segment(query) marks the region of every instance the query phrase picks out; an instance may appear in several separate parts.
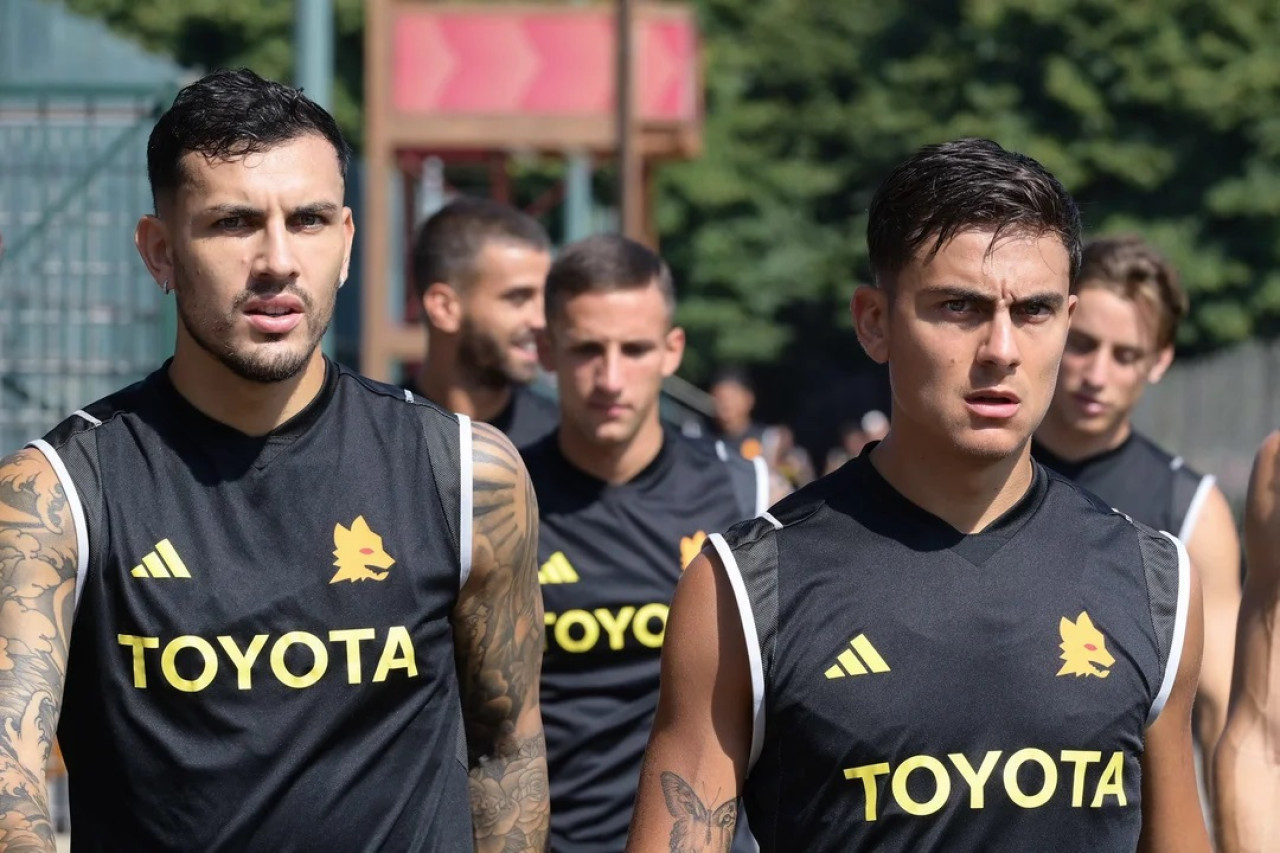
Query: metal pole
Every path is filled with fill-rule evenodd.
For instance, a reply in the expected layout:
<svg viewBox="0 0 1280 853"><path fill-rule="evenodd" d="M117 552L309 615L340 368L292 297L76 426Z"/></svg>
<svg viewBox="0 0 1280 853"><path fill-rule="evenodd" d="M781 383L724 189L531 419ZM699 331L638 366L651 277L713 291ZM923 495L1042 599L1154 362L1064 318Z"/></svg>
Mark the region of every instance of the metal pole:
<svg viewBox="0 0 1280 853"><path fill-rule="evenodd" d="M332 89L334 69L334 17L333 0L295 0L294 6L295 16L294 43L295 63L294 80L297 87L301 88L312 101L327 110L332 109ZM325 356L334 357L335 344L332 320L320 344Z"/></svg>
<svg viewBox="0 0 1280 853"><path fill-rule="evenodd" d="M618 143L618 158L617 205L621 234L639 240L643 238L642 207L643 203L642 166L635 143L634 124L634 90L632 46L632 6L630 0L617 0L616 13L617 56L616 81L616 115Z"/></svg>
<svg viewBox="0 0 1280 853"><path fill-rule="evenodd" d="M582 151L572 151L567 155L566 164L563 226L564 240L567 243L585 238L591 233L592 201L591 183L592 177L592 159L589 153ZM573 6L582 6L586 0L573 0Z"/></svg>

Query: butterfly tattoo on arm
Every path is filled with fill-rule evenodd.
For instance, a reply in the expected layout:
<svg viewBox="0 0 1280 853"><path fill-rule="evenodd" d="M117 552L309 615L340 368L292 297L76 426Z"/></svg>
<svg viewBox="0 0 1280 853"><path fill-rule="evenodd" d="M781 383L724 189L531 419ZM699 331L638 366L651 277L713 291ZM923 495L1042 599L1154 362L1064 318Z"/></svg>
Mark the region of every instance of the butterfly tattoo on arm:
<svg viewBox="0 0 1280 853"><path fill-rule="evenodd" d="M689 784L681 777L669 771L661 773L661 784L668 810L675 819L670 838L670 853L729 853L732 845L737 817L737 799L731 799L710 810L700 799Z"/></svg>

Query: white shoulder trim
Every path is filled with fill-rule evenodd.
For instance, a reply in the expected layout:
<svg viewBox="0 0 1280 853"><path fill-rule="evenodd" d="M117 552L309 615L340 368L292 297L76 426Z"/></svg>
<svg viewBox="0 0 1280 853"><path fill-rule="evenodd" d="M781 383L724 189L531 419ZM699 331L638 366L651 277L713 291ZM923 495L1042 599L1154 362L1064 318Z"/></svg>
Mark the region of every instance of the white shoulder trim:
<svg viewBox="0 0 1280 853"><path fill-rule="evenodd" d="M82 409L78 409L72 413L73 415L81 418L95 427L102 425L102 421L96 417L88 413Z"/></svg>
<svg viewBox="0 0 1280 853"><path fill-rule="evenodd" d="M770 472L767 464L762 456L756 456L751 460L756 472L756 515L760 516L768 510L770 505Z"/></svg>
<svg viewBox="0 0 1280 853"><path fill-rule="evenodd" d="M737 605L747 652L752 686L752 733L748 772L753 768L761 754L765 730L764 703L764 677L758 633L744 580L734 554L721 534L715 533L708 537L719 556L732 587Z"/></svg>
<svg viewBox="0 0 1280 853"><path fill-rule="evenodd" d="M1190 503L1177 536L1184 543L1189 541L1194 529L1200 513L1207 498L1215 483L1215 477L1211 475L1204 475L1201 479Z"/></svg>
<svg viewBox="0 0 1280 853"><path fill-rule="evenodd" d="M1185 639L1190 595L1190 561L1185 547L1179 539L1166 532L1161 532L1176 545L1178 557L1178 583L1174 630L1167 664L1160 688L1148 714L1146 722L1147 726L1153 724L1163 709L1174 685L1179 667Z"/></svg>
<svg viewBox="0 0 1280 853"><path fill-rule="evenodd" d="M773 525L775 529L782 529L784 525L769 511L762 512L760 516Z"/></svg>
<svg viewBox="0 0 1280 853"><path fill-rule="evenodd" d="M77 490L63 461L57 451L46 440L41 439L30 442L28 446L41 452L49 462L60 482L65 493L75 529L77 550L76 580L74 606L77 611L86 579L90 557L87 522Z"/></svg>
<svg viewBox="0 0 1280 853"><path fill-rule="evenodd" d="M722 461L727 462L729 458L725 443L721 440L716 440L714 445L718 458Z"/></svg>
<svg viewBox="0 0 1280 853"><path fill-rule="evenodd" d="M412 403L413 401L413 393L409 388L403 389L404 398L405 402Z"/></svg>
<svg viewBox="0 0 1280 853"><path fill-rule="evenodd" d="M458 414L459 427L460 479L460 504L459 537L460 559L459 591L466 585L472 569L473 529L474 472L471 419L467 415Z"/></svg>

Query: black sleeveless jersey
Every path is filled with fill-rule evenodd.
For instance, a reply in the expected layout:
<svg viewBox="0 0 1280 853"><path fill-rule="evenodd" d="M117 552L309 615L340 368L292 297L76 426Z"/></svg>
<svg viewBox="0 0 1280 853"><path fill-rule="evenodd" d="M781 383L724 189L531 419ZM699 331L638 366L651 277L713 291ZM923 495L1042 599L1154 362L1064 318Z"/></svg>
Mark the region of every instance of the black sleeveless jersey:
<svg viewBox="0 0 1280 853"><path fill-rule="evenodd" d="M1185 543L1193 531L1201 509L1214 484L1213 476L1199 474L1184 464L1182 458L1170 455L1149 439L1135 431L1117 448L1073 463L1059 457L1042 444L1033 441L1032 453L1039 462L1095 494L1111 507L1150 527L1172 533Z"/></svg>
<svg viewBox="0 0 1280 853"><path fill-rule="evenodd" d="M80 560L60 738L69 770L75 851L455 851L472 849L466 758L450 619L470 562L470 423L393 387L377 384L327 362L324 389L307 409L267 436L251 438L202 414L177 393L164 370L73 415L35 445L57 469L75 518Z"/></svg>
<svg viewBox="0 0 1280 853"><path fill-rule="evenodd" d="M759 513L767 506L767 478L763 463L753 464L711 442L691 441L667 429L659 456L628 484L609 485L572 466L560 452L557 432L523 452L540 510L539 576L545 606L546 632L541 699L548 754L551 801L551 849L557 853L622 850L626 841L641 764L657 701L660 657L669 603L683 567L700 551L705 536Z"/></svg>
<svg viewBox="0 0 1280 853"><path fill-rule="evenodd" d="M532 444L548 435L555 429L559 421L559 410L555 402L540 395L523 385L516 385L507 406L490 421L491 425L503 432L517 448Z"/></svg>
<svg viewBox="0 0 1280 853"><path fill-rule="evenodd" d="M880 477L865 454L784 500L765 516L711 537L738 599L751 666L755 716L744 804L763 851L1134 851L1141 826L1140 763L1146 729L1163 707L1176 676L1189 600L1188 563L1180 543L1111 511L1082 490L1036 465L1033 485L1022 501L981 533L966 536L907 500Z"/></svg>

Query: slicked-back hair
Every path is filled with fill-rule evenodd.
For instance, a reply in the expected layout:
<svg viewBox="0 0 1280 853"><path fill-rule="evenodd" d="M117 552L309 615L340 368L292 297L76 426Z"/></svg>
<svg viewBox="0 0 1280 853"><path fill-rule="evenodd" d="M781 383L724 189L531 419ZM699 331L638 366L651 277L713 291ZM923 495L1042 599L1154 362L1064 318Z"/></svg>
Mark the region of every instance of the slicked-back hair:
<svg viewBox="0 0 1280 853"><path fill-rule="evenodd" d="M413 279L419 298L433 283L445 283L457 290L465 290L474 280L478 272L477 261L484 248L491 243L511 244L541 252L551 253L551 243L546 231L535 219L508 205L477 197L462 197L452 201L431 216L418 230L412 252Z"/></svg>
<svg viewBox="0 0 1280 853"><path fill-rule="evenodd" d="M545 303L547 322L550 326L567 301L582 294L614 292L656 286L663 297L667 312L668 324L674 320L676 301L674 282L666 262L656 253L639 243L619 235L599 234L568 245L552 265L547 280Z"/></svg>
<svg viewBox="0 0 1280 853"><path fill-rule="evenodd" d="M912 157L895 168L877 189L870 206L867 238L871 265L877 287L890 288L895 276L921 252L926 262L959 233L976 230L993 232L994 237L1056 235L1069 254L1072 288L1081 263L1081 221L1077 205L1058 180L1033 158L1006 150L989 139L967 138L920 148Z"/></svg>
<svg viewBox="0 0 1280 853"><path fill-rule="evenodd" d="M1137 236L1121 236L1094 240L1085 246L1080 270L1077 279L1079 288L1102 288L1133 302L1142 302L1155 311L1157 318L1156 348L1162 349L1174 343L1179 323L1189 310L1189 303L1176 270L1159 252Z"/></svg>
<svg viewBox="0 0 1280 853"><path fill-rule="evenodd" d="M147 148L148 174L154 205L167 196L171 197L185 178L180 161L187 153L197 153L209 159L233 159L264 151L307 135L321 136L333 146L340 174L345 179L352 152L332 116L298 89L264 79L248 69L215 71L182 89L151 131Z"/></svg>

